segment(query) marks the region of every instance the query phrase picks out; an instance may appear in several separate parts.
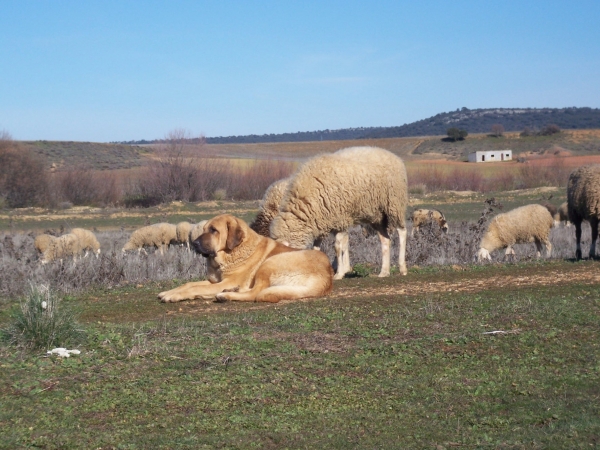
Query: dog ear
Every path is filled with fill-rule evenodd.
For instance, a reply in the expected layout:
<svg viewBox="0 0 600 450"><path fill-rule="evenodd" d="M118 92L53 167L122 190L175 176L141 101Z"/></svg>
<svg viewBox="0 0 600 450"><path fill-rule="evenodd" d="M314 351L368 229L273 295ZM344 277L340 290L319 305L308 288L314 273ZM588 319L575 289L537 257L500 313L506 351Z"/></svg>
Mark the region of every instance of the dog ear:
<svg viewBox="0 0 600 450"><path fill-rule="evenodd" d="M231 250L238 246L243 240L245 236L244 230L242 228L239 224L237 219L233 218L232 220L227 221L227 227L228 233L226 243L226 249Z"/></svg>

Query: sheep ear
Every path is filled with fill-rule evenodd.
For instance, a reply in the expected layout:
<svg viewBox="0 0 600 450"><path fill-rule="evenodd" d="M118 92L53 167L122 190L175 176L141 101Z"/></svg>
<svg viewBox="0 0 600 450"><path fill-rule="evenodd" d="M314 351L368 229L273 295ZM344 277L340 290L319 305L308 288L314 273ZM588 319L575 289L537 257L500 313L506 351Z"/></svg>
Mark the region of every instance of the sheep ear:
<svg viewBox="0 0 600 450"><path fill-rule="evenodd" d="M240 226L237 220L235 218L227 222L227 227L228 233L226 243L226 249L231 250L238 246L243 240L245 236L244 230Z"/></svg>

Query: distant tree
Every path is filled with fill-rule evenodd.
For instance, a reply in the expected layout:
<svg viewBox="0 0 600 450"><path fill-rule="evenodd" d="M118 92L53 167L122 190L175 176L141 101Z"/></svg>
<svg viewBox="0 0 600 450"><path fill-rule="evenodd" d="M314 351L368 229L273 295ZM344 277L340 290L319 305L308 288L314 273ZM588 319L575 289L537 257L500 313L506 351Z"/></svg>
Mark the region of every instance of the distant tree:
<svg viewBox="0 0 600 450"><path fill-rule="evenodd" d="M501 124L493 124L491 128L491 135L495 137L500 137L504 135L505 129L503 125Z"/></svg>
<svg viewBox="0 0 600 450"><path fill-rule="evenodd" d="M554 124L548 124L548 125L541 129L539 133L539 135L546 136L556 134L560 132L560 127Z"/></svg>
<svg viewBox="0 0 600 450"><path fill-rule="evenodd" d="M454 141L460 140L464 140L468 135L468 133L466 130L457 128L456 127L452 127L452 128L447 129L447 133L448 137Z"/></svg>

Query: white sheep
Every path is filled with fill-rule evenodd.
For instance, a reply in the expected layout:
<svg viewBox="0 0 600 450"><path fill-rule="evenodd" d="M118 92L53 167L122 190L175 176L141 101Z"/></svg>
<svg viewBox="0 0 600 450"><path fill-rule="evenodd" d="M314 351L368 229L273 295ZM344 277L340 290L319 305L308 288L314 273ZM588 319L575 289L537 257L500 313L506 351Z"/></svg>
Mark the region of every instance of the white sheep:
<svg viewBox="0 0 600 450"><path fill-rule="evenodd" d="M77 236L79 240L80 251L85 251L85 258L90 251L94 253L97 258L101 252L100 245L95 235L91 231L80 228L75 228L71 230L71 234L73 234Z"/></svg>
<svg viewBox="0 0 600 450"><path fill-rule="evenodd" d="M406 245L405 213L408 200L406 171L402 160L392 153L378 147L352 147L311 159L301 166L293 177L280 205L280 211L271 224L270 237L297 248L308 248L329 232L343 232L354 224L369 224L378 232L382 249L382 265L379 277L390 276L390 243L389 228L397 228L399 236L399 270L404 276L407 272L405 259ZM349 270L349 256L338 254L338 270L334 278L342 278L345 270ZM336 253L347 244L347 233L336 236Z"/></svg>
<svg viewBox="0 0 600 450"><path fill-rule="evenodd" d="M259 211L255 219L249 224L250 228L259 234L266 237L270 237L269 230L271 223L278 213L281 201L290 183L292 178L288 177L274 182L267 189L259 206Z"/></svg>
<svg viewBox="0 0 600 450"><path fill-rule="evenodd" d="M52 240L42 255L41 261L42 265L58 259L61 260L72 255L75 259L81 252L81 247L79 239L75 234L69 233Z"/></svg>
<svg viewBox="0 0 600 450"><path fill-rule="evenodd" d="M190 232L193 225L186 221L182 221L184 222L179 222L176 226L176 231L177 241L180 245L185 246L190 251Z"/></svg>
<svg viewBox="0 0 600 450"><path fill-rule="evenodd" d="M34 240L34 245L37 251L41 254L43 254L49 246L50 244L57 237L47 234L41 234L37 236L36 236Z"/></svg>
<svg viewBox="0 0 600 450"><path fill-rule="evenodd" d="M568 212L569 220L575 225L576 237L576 258L580 260L582 256L581 245L581 224L583 220L589 221L591 228L591 243L589 253L589 258L595 258L595 251L598 234L598 223L600 219L600 165L589 165L578 168L570 174L567 186L567 194Z"/></svg>
<svg viewBox="0 0 600 450"><path fill-rule="evenodd" d="M495 216L489 224L486 232L481 241L477 256L479 261L485 259L492 260L490 255L494 250L506 248L505 258L515 254L512 247L516 244L535 242L537 250L537 258L541 257L542 243L546 248L546 256L550 258L552 246L549 239L550 231L553 225L553 219L547 208L538 204L529 204Z"/></svg>
<svg viewBox="0 0 600 450"><path fill-rule="evenodd" d="M147 253L144 247L151 246L158 248L160 251L161 255L164 254L164 249L177 239L176 226L168 223L160 223L152 225L146 226L134 231L125 245L122 250L124 252L131 250L138 250L138 253L142 251L147 254Z"/></svg>
<svg viewBox="0 0 600 450"><path fill-rule="evenodd" d="M420 227L429 223L433 221L437 222L443 232L447 233L449 228L445 217L441 211L435 209L431 210L427 209L418 209L413 211L411 219L413 224L411 232L411 237L416 230L418 232Z"/></svg>
<svg viewBox="0 0 600 450"><path fill-rule="evenodd" d="M270 226L273 220L280 212L280 205L285 193L291 182L292 176L273 183L268 187L260 203L259 211L255 219L249 226L260 235L267 237L271 237L270 232ZM346 273L351 271L350 261L348 249L349 245L349 238L348 233L339 231L335 235L335 242L334 246L336 253L336 272L335 279L341 279ZM319 250L324 236L319 236L314 240L313 248Z"/></svg>

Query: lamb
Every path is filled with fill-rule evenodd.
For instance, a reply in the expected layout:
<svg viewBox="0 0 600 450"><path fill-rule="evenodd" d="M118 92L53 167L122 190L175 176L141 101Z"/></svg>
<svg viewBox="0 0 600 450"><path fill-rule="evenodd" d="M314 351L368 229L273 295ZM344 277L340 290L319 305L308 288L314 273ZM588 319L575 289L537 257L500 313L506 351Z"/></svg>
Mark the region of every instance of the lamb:
<svg viewBox="0 0 600 450"><path fill-rule="evenodd" d="M65 257L72 256L76 258L81 252L81 247L79 237L73 233L68 233L52 240L47 249L42 253L41 263L44 264L58 259L61 260Z"/></svg>
<svg viewBox="0 0 600 450"><path fill-rule="evenodd" d="M129 241L125 245L122 250L124 252L137 249L139 254L142 250L146 254L145 246L153 246L159 249L161 254L164 254L164 249L173 241L177 240L176 226L168 223L160 223L152 225L146 226L134 231L130 237Z"/></svg>
<svg viewBox="0 0 600 450"><path fill-rule="evenodd" d="M428 223L433 221L437 222L443 232L447 233L449 228L445 217L441 211L438 210L418 209L412 213L411 221L412 219L413 227L411 233L411 237L416 230L418 232L420 227Z"/></svg>
<svg viewBox="0 0 600 450"><path fill-rule="evenodd" d="M80 251L85 251L85 258L91 250L97 258L101 252L100 245L95 235L91 231L80 228L75 228L71 230L71 234L73 234L77 236L79 240Z"/></svg>
<svg viewBox="0 0 600 450"><path fill-rule="evenodd" d="M541 256L542 244L546 246L546 256L550 258L552 246L549 239L550 231L553 225L553 219L547 208L538 204L529 204L495 216L490 223L484 236L481 241L477 256L479 261L486 259L491 260L490 253L497 249L506 248L505 258L514 255L513 245L522 243L535 242L537 249L537 258Z"/></svg>
<svg viewBox="0 0 600 450"><path fill-rule="evenodd" d="M342 232L354 224L363 223L370 224L378 233L382 249L382 265L379 277L390 275L390 239L388 228L397 228L399 236L399 270L405 276L407 272L405 259L406 243L405 213L408 201L406 169L401 159L387 150L375 147L351 147L333 153L316 157L306 162L293 176L280 204L280 211L270 226L270 234L272 238L297 248L308 248L318 239L330 232ZM349 256L338 253L347 245L347 234L336 235L336 249L338 268L334 279L341 279L349 268Z"/></svg>
<svg viewBox="0 0 600 450"><path fill-rule="evenodd" d="M37 251L41 254L43 254L49 246L50 244L57 237L47 234L39 234L34 240L34 245Z"/></svg>
<svg viewBox="0 0 600 450"><path fill-rule="evenodd" d="M193 225L187 221L183 221L176 225L176 239L179 244L186 247L189 252L190 249L190 232Z"/></svg>
<svg viewBox="0 0 600 450"><path fill-rule="evenodd" d="M576 257L578 260L582 258L581 243L581 224L583 220L588 220L591 226L591 243L589 253L589 258L595 258L595 252L598 234L598 223L600 219L600 165L587 165L579 168L572 172L569 178L567 186L567 194L568 212L569 220L575 225L576 237Z"/></svg>

